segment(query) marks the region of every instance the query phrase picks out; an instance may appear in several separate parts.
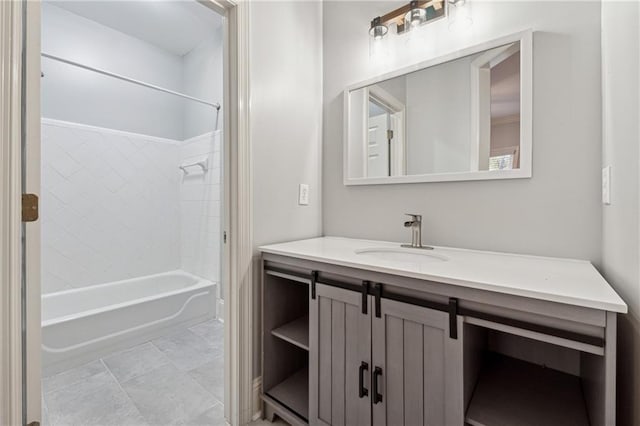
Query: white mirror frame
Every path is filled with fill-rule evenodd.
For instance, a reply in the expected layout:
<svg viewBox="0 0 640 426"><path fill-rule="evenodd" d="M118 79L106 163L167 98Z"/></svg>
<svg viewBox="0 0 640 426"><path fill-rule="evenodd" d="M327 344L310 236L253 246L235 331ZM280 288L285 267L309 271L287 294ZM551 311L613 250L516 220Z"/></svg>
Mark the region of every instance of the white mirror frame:
<svg viewBox="0 0 640 426"><path fill-rule="evenodd" d="M533 30L526 30L463 49L366 80L348 87L344 90L343 169L343 185L363 185L463 181L527 178L532 177L532 133L533 85ZM509 44L520 41L520 70L521 74L520 85L520 164L518 169L506 170L489 170L382 177L349 177L349 143L350 125L357 125L349 122L351 106L350 92L393 78L401 76L450 61ZM477 128L478 124L471 123L472 128Z"/></svg>

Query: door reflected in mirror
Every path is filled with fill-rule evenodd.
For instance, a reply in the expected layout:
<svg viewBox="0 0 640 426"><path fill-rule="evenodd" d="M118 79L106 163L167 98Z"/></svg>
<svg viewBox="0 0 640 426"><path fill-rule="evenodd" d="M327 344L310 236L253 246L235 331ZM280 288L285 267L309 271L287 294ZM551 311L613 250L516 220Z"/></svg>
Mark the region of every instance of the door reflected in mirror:
<svg viewBox="0 0 640 426"><path fill-rule="evenodd" d="M403 152L397 149L404 147L404 104L392 96L381 84L374 87L369 88L368 93L367 151L366 155L367 161L367 176L378 177L390 176L403 173L404 164L402 160Z"/></svg>
<svg viewBox="0 0 640 426"><path fill-rule="evenodd" d="M452 175L479 172L486 178L492 179L491 174L519 171L522 161L522 127L530 128L530 123L523 123L522 108L523 72L522 41L518 40L394 77L347 91L348 100L345 159L347 179L376 179L376 183L387 183L382 179L407 176L436 176L431 180L465 180Z"/></svg>

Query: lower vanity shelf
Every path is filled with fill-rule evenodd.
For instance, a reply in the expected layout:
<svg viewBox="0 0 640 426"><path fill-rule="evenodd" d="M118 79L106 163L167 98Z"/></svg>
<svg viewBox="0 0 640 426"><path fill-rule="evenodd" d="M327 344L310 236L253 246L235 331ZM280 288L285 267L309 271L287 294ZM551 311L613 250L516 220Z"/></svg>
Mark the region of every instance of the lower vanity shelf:
<svg viewBox="0 0 640 426"><path fill-rule="evenodd" d="M580 378L573 375L494 353L488 353L467 411L465 422L472 426L510 425L515 426L563 425L588 426L587 410Z"/></svg>
<svg viewBox="0 0 640 426"><path fill-rule="evenodd" d="M307 425L309 416L309 284L296 279L290 279L285 276L265 274L263 290L263 330L262 335L263 357L263 393L262 398L265 403L265 415L272 421L274 414L293 426Z"/></svg>
<svg viewBox="0 0 640 426"><path fill-rule="evenodd" d="M269 390L265 392L266 396L271 398L307 421L308 417L309 381L308 379L309 375L307 368L303 368Z"/></svg>
<svg viewBox="0 0 640 426"><path fill-rule="evenodd" d="M309 320L308 315L306 315L277 328L271 331L271 334L279 338L303 349L309 351Z"/></svg>

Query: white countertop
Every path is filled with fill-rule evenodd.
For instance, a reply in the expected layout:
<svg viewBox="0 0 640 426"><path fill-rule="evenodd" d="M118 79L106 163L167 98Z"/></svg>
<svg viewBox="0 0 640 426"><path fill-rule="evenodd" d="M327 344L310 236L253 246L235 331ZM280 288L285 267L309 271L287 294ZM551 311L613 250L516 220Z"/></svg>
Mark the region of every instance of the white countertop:
<svg viewBox="0 0 640 426"><path fill-rule="evenodd" d="M400 244L396 243L332 237L323 237L263 246L259 248L262 252L403 276L439 282L471 288L621 313L627 313L627 305L589 261L510 254L441 247L436 247L428 254L445 257L448 261L403 261L382 259L356 253L357 250L373 248L399 248Z"/></svg>

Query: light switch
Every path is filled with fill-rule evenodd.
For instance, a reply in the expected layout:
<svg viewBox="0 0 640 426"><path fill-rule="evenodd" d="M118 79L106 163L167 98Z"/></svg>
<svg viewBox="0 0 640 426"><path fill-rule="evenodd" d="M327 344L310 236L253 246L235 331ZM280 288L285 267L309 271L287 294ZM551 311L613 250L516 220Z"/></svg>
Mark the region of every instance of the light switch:
<svg viewBox="0 0 640 426"><path fill-rule="evenodd" d="M309 185L307 184L300 184L299 186L298 203L300 205L309 205Z"/></svg>
<svg viewBox="0 0 640 426"><path fill-rule="evenodd" d="M602 203L606 205L610 205L611 203L610 197L611 183L611 166L607 166L602 169Z"/></svg>

